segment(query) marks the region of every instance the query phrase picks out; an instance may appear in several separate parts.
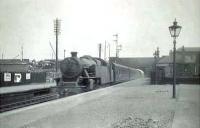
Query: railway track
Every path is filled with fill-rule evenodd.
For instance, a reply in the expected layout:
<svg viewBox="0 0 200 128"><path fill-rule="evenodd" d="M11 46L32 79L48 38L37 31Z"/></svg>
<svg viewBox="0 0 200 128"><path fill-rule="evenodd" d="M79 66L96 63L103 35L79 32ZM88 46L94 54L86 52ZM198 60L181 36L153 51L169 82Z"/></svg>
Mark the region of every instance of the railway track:
<svg viewBox="0 0 200 128"><path fill-rule="evenodd" d="M24 100L15 102L14 103L4 104L2 105L0 102L0 113L16 109L32 105L37 104L44 102L45 102L56 99L63 98L68 96L72 96L70 95L68 95L68 94L62 97L61 96L60 98L58 93L55 93L51 94L47 94L40 96L36 96L33 98L29 99L25 99L21 98ZM100 86L95 88L94 90L103 88L108 87L114 84L105 84ZM23 94L26 95L26 94L27 93ZM73 95L75 95L74 93Z"/></svg>
<svg viewBox="0 0 200 128"><path fill-rule="evenodd" d="M31 105L40 103L56 99L58 98L58 94L48 94L40 96L39 96L26 100L16 102L8 104L2 105L0 105L0 113L8 111L15 109L21 108L26 106L30 106Z"/></svg>

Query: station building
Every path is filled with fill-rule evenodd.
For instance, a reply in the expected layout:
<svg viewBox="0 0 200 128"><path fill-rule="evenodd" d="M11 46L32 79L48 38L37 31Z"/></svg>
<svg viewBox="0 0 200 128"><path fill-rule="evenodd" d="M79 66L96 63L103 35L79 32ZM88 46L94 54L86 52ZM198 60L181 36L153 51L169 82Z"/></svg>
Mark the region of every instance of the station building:
<svg viewBox="0 0 200 128"><path fill-rule="evenodd" d="M38 71L33 70L33 69L28 59L26 59L22 61L19 59L1 59L0 62L0 86L9 86L23 84L31 83L35 83L46 82L46 73L42 71Z"/></svg>
<svg viewBox="0 0 200 128"><path fill-rule="evenodd" d="M176 52L176 72L177 82L180 83L200 83L200 47L187 47L181 46L183 47L178 48ZM174 52L170 51L169 56L164 56L160 58L156 64L156 80L160 83L170 83L168 82L172 81L173 75L173 53Z"/></svg>

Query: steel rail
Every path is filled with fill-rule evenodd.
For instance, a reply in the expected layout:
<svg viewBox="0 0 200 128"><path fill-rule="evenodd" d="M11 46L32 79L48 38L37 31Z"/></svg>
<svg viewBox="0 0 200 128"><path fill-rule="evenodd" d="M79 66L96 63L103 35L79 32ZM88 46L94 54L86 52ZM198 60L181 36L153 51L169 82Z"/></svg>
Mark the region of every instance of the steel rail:
<svg viewBox="0 0 200 128"><path fill-rule="evenodd" d="M18 101L18 102L2 105L0 105L0 113L7 111L9 111L15 109L21 108L26 106L30 106L31 105L40 103L56 99L58 98L58 94L45 94L47 95L39 96L35 97L28 100Z"/></svg>

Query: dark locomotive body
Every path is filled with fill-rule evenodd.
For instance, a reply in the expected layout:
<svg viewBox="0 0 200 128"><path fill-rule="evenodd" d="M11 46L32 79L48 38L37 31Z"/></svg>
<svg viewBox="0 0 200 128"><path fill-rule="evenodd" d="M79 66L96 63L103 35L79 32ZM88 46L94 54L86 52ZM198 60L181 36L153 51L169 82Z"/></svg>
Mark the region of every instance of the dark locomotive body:
<svg viewBox="0 0 200 128"><path fill-rule="evenodd" d="M94 58L89 56L85 56L78 58L77 59L77 54L76 52L72 52L72 57L66 58L62 61L61 61L60 65L61 77L56 78L57 83L60 93L60 95L64 95L67 93L78 93L95 89L95 88L106 84L110 84L123 82L135 79L143 76L143 72L140 70L128 67L114 63L108 63L105 61L99 58Z"/></svg>

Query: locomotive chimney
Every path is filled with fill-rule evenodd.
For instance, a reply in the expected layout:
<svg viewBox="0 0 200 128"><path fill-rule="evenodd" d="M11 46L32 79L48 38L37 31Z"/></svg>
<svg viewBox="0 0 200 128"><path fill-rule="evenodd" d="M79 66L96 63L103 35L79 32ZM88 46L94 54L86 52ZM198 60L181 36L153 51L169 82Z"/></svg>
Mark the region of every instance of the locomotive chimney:
<svg viewBox="0 0 200 128"><path fill-rule="evenodd" d="M71 57L77 58L77 52L71 52Z"/></svg>

